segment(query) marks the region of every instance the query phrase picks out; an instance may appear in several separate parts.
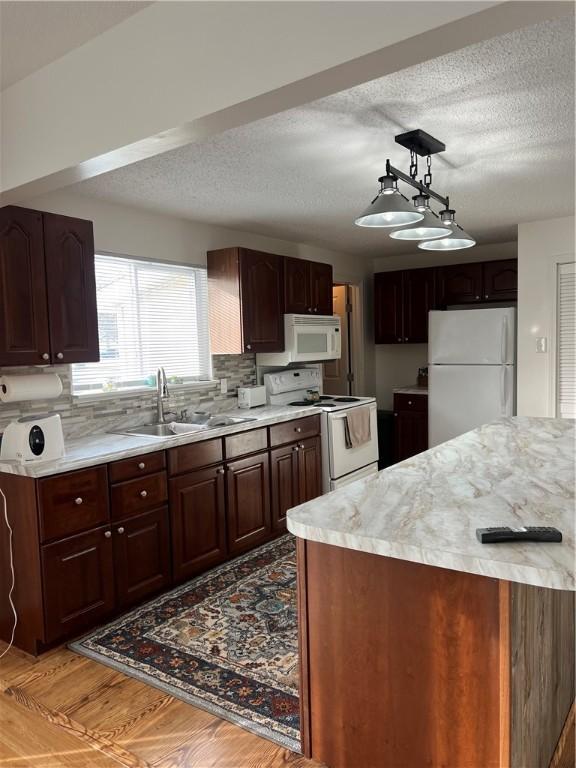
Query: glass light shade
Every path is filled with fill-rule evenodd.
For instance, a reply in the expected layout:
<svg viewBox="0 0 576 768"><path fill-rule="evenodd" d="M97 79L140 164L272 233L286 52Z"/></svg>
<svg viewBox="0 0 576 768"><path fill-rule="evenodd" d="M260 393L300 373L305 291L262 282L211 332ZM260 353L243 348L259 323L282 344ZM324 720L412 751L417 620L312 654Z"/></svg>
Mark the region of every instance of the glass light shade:
<svg viewBox="0 0 576 768"><path fill-rule="evenodd" d="M430 240L443 237L445 238L451 235L453 230L449 227L442 224L436 216L429 210L424 213L424 217L416 226L410 227L405 227L390 233L390 237L400 240L412 241L417 240Z"/></svg>
<svg viewBox="0 0 576 768"><path fill-rule="evenodd" d="M472 247L477 243L474 239L457 225L452 230L450 236L426 241L418 243L418 248L431 251L449 251L463 249Z"/></svg>
<svg viewBox="0 0 576 768"><path fill-rule="evenodd" d="M395 191L393 194L379 195L373 203L369 205L361 215L355 221L355 225L366 227L396 227L415 223L423 219L424 215L414 209L413 205L402 196L399 192Z"/></svg>

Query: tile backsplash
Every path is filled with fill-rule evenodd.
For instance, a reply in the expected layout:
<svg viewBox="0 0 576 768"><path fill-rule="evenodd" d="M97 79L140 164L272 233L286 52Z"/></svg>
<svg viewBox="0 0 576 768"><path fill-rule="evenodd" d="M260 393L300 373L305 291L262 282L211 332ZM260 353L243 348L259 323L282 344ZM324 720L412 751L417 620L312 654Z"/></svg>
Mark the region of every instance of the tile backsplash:
<svg viewBox="0 0 576 768"><path fill-rule="evenodd" d="M156 417L156 391L119 394L112 396L108 394L99 399L86 399L71 396L71 366L62 365L38 368L30 367L0 368L0 376L10 374L57 373L62 381L63 391L60 397L52 400L24 401L16 403L0 403L0 433L8 423L22 416L38 415L57 412L61 415L65 438L74 438L154 422ZM165 410L179 413L182 409L220 411L229 409L235 406L236 391L239 386L250 386L256 383L255 354L237 355L212 355L213 378L217 383L199 388L172 388L168 400L164 401ZM221 395L219 381L222 377L228 380L228 392Z"/></svg>

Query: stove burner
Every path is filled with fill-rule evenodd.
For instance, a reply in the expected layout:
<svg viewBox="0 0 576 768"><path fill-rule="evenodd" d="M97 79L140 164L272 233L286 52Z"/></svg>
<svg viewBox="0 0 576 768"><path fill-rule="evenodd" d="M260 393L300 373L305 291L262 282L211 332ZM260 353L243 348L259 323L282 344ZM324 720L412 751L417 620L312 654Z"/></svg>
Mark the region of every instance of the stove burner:
<svg viewBox="0 0 576 768"><path fill-rule="evenodd" d="M288 405L291 406L303 406L310 405L314 404L308 401L302 400L300 401L294 401L289 403Z"/></svg>
<svg viewBox="0 0 576 768"><path fill-rule="evenodd" d="M321 402L315 404L315 407L328 408L333 408L337 406L332 402Z"/></svg>
<svg viewBox="0 0 576 768"><path fill-rule="evenodd" d="M337 403L360 402L361 398L355 397L335 397L334 396L333 401Z"/></svg>

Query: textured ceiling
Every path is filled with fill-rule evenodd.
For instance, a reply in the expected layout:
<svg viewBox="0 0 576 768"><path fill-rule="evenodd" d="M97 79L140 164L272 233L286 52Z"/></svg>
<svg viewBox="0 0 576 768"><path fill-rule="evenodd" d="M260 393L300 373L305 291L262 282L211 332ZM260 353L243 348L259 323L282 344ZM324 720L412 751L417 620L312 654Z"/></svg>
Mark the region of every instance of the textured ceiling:
<svg viewBox="0 0 576 768"><path fill-rule="evenodd" d="M0 0L0 89L4 89L83 44L147 6L151 2L134 2L130 0L77 1L17 0Z"/></svg>
<svg viewBox="0 0 576 768"><path fill-rule="evenodd" d="M394 134L420 127L447 143L446 153L433 159L434 189L449 196L459 221L481 244L514 240L518 222L568 215L574 211L573 175L574 161L574 33L570 19L521 30L431 61L307 105L228 132L213 139L181 148L75 185L78 193L243 230L319 245L346 252L375 256L414 251L414 246L389 239L385 230L367 230L353 226L353 219L373 197L387 156L401 169L407 169L408 152L394 144Z"/></svg>

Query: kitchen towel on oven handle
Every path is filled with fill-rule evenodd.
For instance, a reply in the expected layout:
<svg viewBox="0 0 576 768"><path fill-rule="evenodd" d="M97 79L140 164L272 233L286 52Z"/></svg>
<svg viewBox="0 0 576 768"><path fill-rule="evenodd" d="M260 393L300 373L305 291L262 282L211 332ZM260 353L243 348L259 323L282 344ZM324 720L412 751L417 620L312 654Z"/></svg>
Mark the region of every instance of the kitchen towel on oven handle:
<svg viewBox="0 0 576 768"><path fill-rule="evenodd" d="M346 415L344 419L345 443L347 448L355 448L363 445L370 441L371 437L370 416L370 408L367 406L351 409Z"/></svg>

